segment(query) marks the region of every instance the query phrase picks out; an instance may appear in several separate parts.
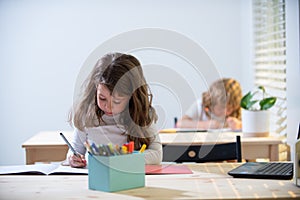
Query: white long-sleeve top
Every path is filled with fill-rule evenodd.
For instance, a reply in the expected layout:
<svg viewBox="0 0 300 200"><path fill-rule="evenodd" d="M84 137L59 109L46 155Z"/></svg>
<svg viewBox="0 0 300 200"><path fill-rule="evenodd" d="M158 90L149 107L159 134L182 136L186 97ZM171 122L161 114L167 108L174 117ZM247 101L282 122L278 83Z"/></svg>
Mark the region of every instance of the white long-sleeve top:
<svg viewBox="0 0 300 200"><path fill-rule="evenodd" d="M84 144L85 141L92 141L96 144L109 144L107 143L117 144L121 146L127 142L127 136L124 132L124 128L116 123L116 118L109 116L105 115L102 117L105 122L105 125L101 125L97 127L87 128L84 132L79 130L75 128L73 137L72 144L75 150L80 154L85 155L86 151ZM154 124L149 127L149 129L152 134L153 138L150 144L144 152L145 156L145 164L160 164L162 160L162 146L158 132ZM69 149L67 157L72 153Z"/></svg>
<svg viewBox="0 0 300 200"><path fill-rule="evenodd" d="M208 118L202 109L202 101L199 99L193 103L188 109L185 114L186 115L192 119L194 120L198 120L205 121L209 120Z"/></svg>

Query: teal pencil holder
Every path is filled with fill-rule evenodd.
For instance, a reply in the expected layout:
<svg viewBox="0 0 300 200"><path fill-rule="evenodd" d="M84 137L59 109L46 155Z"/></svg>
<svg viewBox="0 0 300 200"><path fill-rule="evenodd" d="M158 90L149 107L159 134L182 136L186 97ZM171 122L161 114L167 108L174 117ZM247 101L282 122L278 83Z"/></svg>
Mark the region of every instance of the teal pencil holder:
<svg viewBox="0 0 300 200"><path fill-rule="evenodd" d="M143 153L134 153L132 154L121 155L111 156L102 156L88 155L88 175L89 189L103 191L108 192L112 192L124 190L141 187L145 187L145 162Z"/></svg>

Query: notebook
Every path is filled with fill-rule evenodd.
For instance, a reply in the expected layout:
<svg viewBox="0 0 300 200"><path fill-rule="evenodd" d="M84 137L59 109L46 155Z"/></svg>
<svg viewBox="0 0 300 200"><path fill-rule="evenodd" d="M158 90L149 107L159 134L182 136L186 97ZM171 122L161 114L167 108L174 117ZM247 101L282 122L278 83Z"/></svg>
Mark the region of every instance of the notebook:
<svg viewBox="0 0 300 200"><path fill-rule="evenodd" d="M228 172L228 174L236 178L249 178L268 179L280 179L287 180L292 179L293 175L293 163L291 162L247 162L236 168Z"/></svg>
<svg viewBox="0 0 300 200"><path fill-rule="evenodd" d="M59 163L52 163L48 164L42 164L24 165L4 166L0 166L0 175L87 175L88 173L88 169L86 168L72 168L69 166L64 166Z"/></svg>

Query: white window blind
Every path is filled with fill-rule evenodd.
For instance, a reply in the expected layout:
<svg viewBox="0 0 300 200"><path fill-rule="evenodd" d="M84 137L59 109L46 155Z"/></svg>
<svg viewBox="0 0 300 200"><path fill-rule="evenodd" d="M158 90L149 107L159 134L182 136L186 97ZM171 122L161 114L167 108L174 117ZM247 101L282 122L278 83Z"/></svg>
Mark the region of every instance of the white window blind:
<svg viewBox="0 0 300 200"><path fill-rule="evenodd" d="M270 131L286 136L287 116L286 89L286 34L285 11L285 0L254 0L253 3L254 39L254 57L255 79L255 85L264 85L268 93L277 97L277 101L275 105L271 110Z"/></svg>

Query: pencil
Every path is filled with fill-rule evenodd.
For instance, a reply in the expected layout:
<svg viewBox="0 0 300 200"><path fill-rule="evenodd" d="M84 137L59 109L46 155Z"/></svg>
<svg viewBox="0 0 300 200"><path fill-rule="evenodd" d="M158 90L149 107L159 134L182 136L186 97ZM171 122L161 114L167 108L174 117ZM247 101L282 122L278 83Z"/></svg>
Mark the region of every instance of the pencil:
<svg viewBox="0 0 300 200"><path fill-rule="evenodd" d="M76 156L80 158L82 158L80 156L72 146L63 134L64 133L60 133L61 136L64 140L68 146L74 154Z"/></svg>
<svg viewBox="0 0 300 200"><path fill-rule="evenodd" d="M143 144L140 150L138 151L141 153L143 153L145 150L147 146L146 144Z"/></svg>
<svg viewBox="0 0 300 200"><path fill-rule="evenodd" d="M161 133L185 133L192 132L190 133L195 132L207 132L207 130L203 129L183 129L173 128L175 129L169 128L171 129L162 129L158 132Z"/></svg>

